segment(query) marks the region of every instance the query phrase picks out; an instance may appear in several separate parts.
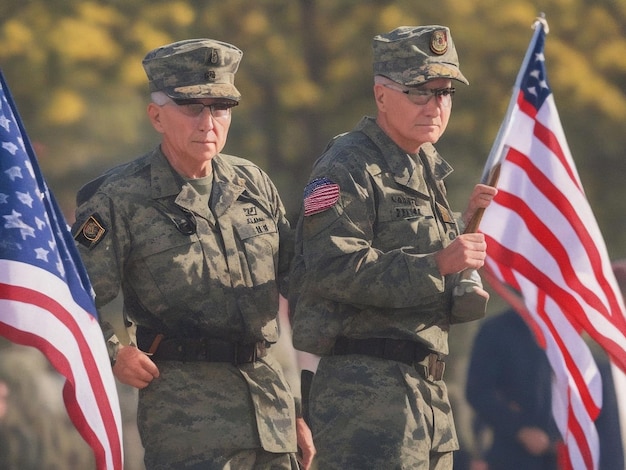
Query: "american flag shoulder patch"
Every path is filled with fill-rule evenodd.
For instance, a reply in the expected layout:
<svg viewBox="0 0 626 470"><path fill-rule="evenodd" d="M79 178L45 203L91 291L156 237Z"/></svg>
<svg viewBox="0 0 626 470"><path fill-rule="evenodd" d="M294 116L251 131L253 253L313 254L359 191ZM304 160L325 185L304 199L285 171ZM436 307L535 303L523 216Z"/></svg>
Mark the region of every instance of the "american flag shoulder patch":
<svg viewBox="0 0 626 470"><path fill-rule="evenodd" d="M334 206L338 200L340 191L339 185L324 176L323 178L318 178L312 181L305 187L304 194L304 215L308 216L322 212Z"/></svg>

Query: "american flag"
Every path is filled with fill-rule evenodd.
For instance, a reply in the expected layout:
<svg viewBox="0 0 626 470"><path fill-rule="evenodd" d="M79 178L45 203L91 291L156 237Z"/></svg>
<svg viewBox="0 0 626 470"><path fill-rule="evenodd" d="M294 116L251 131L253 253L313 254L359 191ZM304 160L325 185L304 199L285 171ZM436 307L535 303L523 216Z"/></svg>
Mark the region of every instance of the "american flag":
<svg viewBox="0 0 626 470"><path fill-rule="evenodd" d="M484 180L491 170L499 166L498 194L485 212L478 230L486 235L488 246L486 273L491 286L509 300L521 295L526 318L547 353L554 372L553 391L553 413L566 447L565 468L598 469L599 445L594 422L602 405L600 377L593 358L581 335L584 331L605 350L614 364L626 372L626 318L623 300L615 278L603 239L585 194L564 135L546 73L544 47L547 30L545 19L541 18L535 24L535 31L518 76L509 108L485 168Z"/></svg>
<svg viewBox="0 0 626 470"><path fill-rule="evenodd" d="M307 216L313 215L324 211L335 205L339 198L340 190L338 185L325 177L316 179L309 183L304 190L304 215Z"/></svg>
<svg viewBox="0 0 626 470"><path fill-rule="evenodd" d="M52 365L65 379L63 398L70 418L78 431L93 450L96 464L98 470L122 470L123 462L121 416L117 392L102 332L99 326L91 286L66 222L52 194L49 192L3 76L0 70L0 335L17 344L35 347L43 353Z"/></svg>

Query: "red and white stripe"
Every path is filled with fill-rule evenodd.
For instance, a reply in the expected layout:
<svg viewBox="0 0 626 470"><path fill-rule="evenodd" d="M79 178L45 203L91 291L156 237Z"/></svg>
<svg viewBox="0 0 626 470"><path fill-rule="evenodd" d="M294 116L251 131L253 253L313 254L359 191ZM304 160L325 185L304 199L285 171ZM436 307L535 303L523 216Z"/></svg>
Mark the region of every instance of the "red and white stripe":
<svg viewBox="0 0 626 470"><path fill-rule="evenodd" d="M66 283L47 271L29 264L8 260L0 260L0 335L15 343L34 347L43 352L56 370L66 378L63 395L68 414L78 431L93 450L97 469L123 470L123 452L120 432L122 428L117 391L101 330L95 317L76 304Z"/></svg>
<svg viewBox="0 0 626 470"><path fill-rule="evenodd" d="M589 351L581 336L583 330L606 351L614 363L626 372L626 320L624 303L616 281L602 236L584 192L564 135L552 94L548 96L538 110L525 101L524 95L519 89L517 99L503 127L498 193L482 218L479 230L486 235L488 246L487 277L495 280L494 287L506 297L509 286L521 295L531 325L543 344L555 374L553 385L553 412L567 448L569 469L598 469L599 447L597 433L593 423L602 405L600 376Z"/></svg>

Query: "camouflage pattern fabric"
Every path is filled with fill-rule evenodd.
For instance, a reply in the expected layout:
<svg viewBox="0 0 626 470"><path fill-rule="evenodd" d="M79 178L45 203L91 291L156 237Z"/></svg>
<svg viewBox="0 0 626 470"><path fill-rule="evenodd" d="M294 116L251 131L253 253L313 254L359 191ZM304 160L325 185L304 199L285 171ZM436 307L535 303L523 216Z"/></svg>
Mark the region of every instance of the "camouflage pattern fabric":
<svg viewBox="0 0 626 470"><path fill-rule="evenodd" d="M365 117L352 132L336 138L314 167L310 180L315 186L322 180L328 190L330 181L340 189L336 201L324 209L323 198L318 198L315 213L301 217L290 286L293 316L293 340L295 348L322 356L311 390L311 422L319 458L326 464L339 454L348 461L365 451L358 439L370 446L371 452L389 457L387 468L412 468L420 462L411 452L405 452L405 446L426 446L431 452L448 452L458 447L445 385L442 381L427 383L415 370L391 361L375 360L382 363L379 368L369 365L374 359L363 356L328 357L337 337L364 338L390 338L416 341L441 354L447 354L451 307L451 281L440 275L433 254L448 245L459 234L458 215L450 209L443 180L452 170L431 145L423 145L419 155L407 155L378 126L373 118ZM412 433L422 426L423 414L436 416L432 441L416 444L422 438L417 434L408 440L403 434L405 424ZM379 386L384 393L377 393L379 410L366 411L371 396ZM389 412L399 420L392 426L384 416L377 418L371 414ZM353 411L348 432L345 424L333 416L348 416ZM380 441L380 433L390 425L388 438ZM334 436L347 436L341 443L332 443ZM354 361L351 372L344 363L348 358ZM314 198L316 191L304 192ZM406 419L417 421L408 426ZM350 433L359 435L349 440Z"/></svg>
<svg viewBox="0 0 626 470"><path fill-rule="evenodd" d="M458 55L448 27L436 25L428 26L403 26L386 33L375 36L372 43L374 59L373 64L374 75L382 75L398 83L408 86L419 86L434 78L449 78L468 85L468 81L460 70Z"/></svg>
<svg viewBox="0 0 626 470"><path fill-rule="evenodd" d="M314 378L311 390L310 419L318 452L315 462L319 469L330 470L359 469L435 469L448 470L452 468L452 456L450 452L458 448L455 429L445 384L441 381L434 383L424 380L414 368L400 363L364 356L329 356L322 360Z"/></svg>
<svg viewBox="0 0 626 470"><path fill-rule="evenodd" d="M447 335L450 326L451 284L439 274L433 254L448 245L460 232L456 220L459 214L452 212L445 197L444 177L451 172L451 168L430 145L425 145L420 156L410 157L386 136L372 118L364 118L353 132L338 138L315 166L310 181L326 178L340 186L340 196L336 204L324 211L304 218L301 222L301 262L307 268L303 280L292 279L293 289L302 289L294 313L293 337L295 348L319 355L328 354L338 336L361 338L382 337L420 341L437 353L448 354ZM296 258L294 271L298 271Z"/></svg>
<svg viewBox="0 0 626 470"><path fill-rule="evenodd" d="M286 277L292 252L291 230L275 187L265 173L249 161L221 154L213 158L214 180L210 204L172 170L159 148L144 156L110 171L80 191L73 233L95 289L97 306L102 306L114 300L121 289L124 295L124 315L126 320L170 337L195 337L204 336L245 343L264 341L275 342L278 337L277 313L279 291L286 295ZM197 458L225 446L248 449L261 447L269 452L296 452L294 399L278 364L269 355L257 362L236 367L223 363L205 363L159 362L161 375L140 393L138 424L146 451L146 461L159 461L161 465Z"/></svg>
<svg viewBox="0 0 626 470"><path fill-rule="evenodd" d="M210 39L191 39L177 42L156 48L148 53L142 61L143 66L149 81L150 92L162 91L174 99L199 99L212 97L229 99L238 102L242 96L234 84L235 75L238 69L243 53L236 47L230 44Z"/></svg>

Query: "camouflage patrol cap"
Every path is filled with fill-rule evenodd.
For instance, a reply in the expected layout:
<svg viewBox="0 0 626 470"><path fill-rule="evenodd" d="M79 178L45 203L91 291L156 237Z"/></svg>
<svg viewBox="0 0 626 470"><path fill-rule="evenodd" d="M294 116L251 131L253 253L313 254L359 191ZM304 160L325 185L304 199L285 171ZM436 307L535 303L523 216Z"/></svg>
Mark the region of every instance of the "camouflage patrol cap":
<svg viewBox="0 0 626 470"><path fill-rule="evenodd" d="M224 98L239 102L241 95L234 85L234 78L243 54L241 50L230 44L210 39L189 39L159 47L149 52L145 57L142 63L148 78L151 92L161 91L167 94L170 98L178 99Z"/></svg>
<svg viewBox="0 0 626 470"><path fill-rule="evenodd" d="M399 27L388 33L375 36L373 40L373 50L374 60L373 67L374 75L381 75L406 86L413 86L420 85L434 78L450 78L466 84L470 84L460 71L457 53L448 27L434 25L428 26L405 26Z"/></svg>

